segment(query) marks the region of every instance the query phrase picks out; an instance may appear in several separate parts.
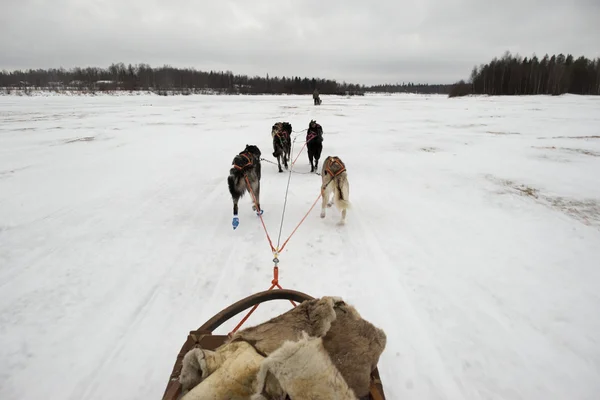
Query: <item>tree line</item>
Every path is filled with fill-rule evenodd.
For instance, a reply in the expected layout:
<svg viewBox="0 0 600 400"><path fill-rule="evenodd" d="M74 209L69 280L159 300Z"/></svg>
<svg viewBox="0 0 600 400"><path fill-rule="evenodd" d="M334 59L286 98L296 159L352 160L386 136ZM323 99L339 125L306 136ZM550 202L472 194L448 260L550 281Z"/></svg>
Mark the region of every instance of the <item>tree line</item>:
<svg viewBox="0 0 600 400"><path fill-rule="evenodd" d="M316 88L320 94L349 95L362 95L366 92L448 93L450 85L418 85L413 84L365 86L328 79L291 77L281 77L236 75L229 71L201 71L191 68L175 68L168 65L154 68L147 64L127 65L120 63L113 64L106 68L95 67L64 69L35 69L7 71L0 71L0 87L11 88L52 88L56 90L83 90L102 91L125 90L142 90L159 92L174 91L193 93L203 92L241 94L312 94Z"/></svg>
<svg viewBox="0 0 600 400"><path fill-rule="evenodd" d="M356 84L341 83L329 79L290 77L282 77L235 75L230 71L201 71L191 68L177 68L169 66L154 68L146 64L130 65L126 66L121 62L105 68L96 67L65 69L36 69L8 71L4 70L0 72L0 87L18 87L83 89L104 91L115 90L137 90L160 91L170 90L205 91L241 94L312 94L315 88L322 94L364 94L366 87Z"/></svg>
<svg viewBox="0 0 600 400"><path fill-rule="evenodd" d="M428 94L449 94L452 84L424 84L404 83L402 84L392 84L376 85L368 87L367 91L373 92L394 93L405 93Z"/></svg>
<svg viewBox="0 0 600 400"><path fill-rule="evenodd" d="M45 88L49 87L106 91L113 90L146 90L150 91L185 90L195 92L199 90L224 93L249 94L311 94L316 87L323 94L364 94L365 87L357 84L338 83L334 80L313 78L287 77L250 77L246 75L235 75L230 71L201 71L191 68L177 68L169 66L154 68L147 64L129 65L118 63L105 68L94 67L66 69L36 69L8 71L4 70L0 72L0 87L28 87Z"/></svg>
<svg viewBox="0 0 600 400"><path fill-rule="evenodd" d="M474 94L497 95L558 95L566 93L584 95L600 95L600 58L592 60L580 55L576 60L570 53L566 56L562 54L549 56L546 54L541 60L536 56L522 58L517 55L513 56L507 51L500 59L495 58L489 63L474 67L468 81L461 80L452 87L449 94L450 97Z"/></svg>

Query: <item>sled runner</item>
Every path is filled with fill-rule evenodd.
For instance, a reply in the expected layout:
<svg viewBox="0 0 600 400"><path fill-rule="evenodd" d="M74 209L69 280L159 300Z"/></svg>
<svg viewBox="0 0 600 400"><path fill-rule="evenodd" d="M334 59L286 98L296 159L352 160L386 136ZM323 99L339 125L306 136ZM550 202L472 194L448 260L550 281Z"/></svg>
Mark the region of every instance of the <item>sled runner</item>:
<svg viewBox="0 0 600 400"><path fill-rule="evenodd" d="M261 303L276 300L287 300L294 302L301 303L305 301L310 301L304 305L311 304L312 297L304 293L298 291L281 289L259 292L240 300L221 311L207 321L200 327L196 330L190 332L177 357L163 396L162 400L175 400L179 399L182 393L182 386L179 380L182 371L184 356L191 350L195 348L200 348L206 350L215 350L225 343L228 338L228 335L216 335L211 333L225 322L240 313L252 307L257 306ZM370 375L370 381L369 394L359 399L380 400L385 400L385 396L377 367L374 365Z"/></svg>

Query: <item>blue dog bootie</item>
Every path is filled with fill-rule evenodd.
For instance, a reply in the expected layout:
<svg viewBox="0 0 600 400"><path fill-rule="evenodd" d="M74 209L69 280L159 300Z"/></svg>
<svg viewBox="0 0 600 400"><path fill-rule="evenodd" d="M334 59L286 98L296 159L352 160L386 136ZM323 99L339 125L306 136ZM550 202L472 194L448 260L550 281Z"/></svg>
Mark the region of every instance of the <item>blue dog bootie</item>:
<svg viewBox="0 0 600 400"><path fill-rule="evenodd" d="M232 221L232 225L234 230L239 226L239 220L238 216L234 216Z"/></svg>
<svg viewBox="0 0 600 400"><path fill-rule="evenodd" d="M263 214L264 210L262 209L260 209L257 213L256 211L257 216L261 216Z"/></svg>

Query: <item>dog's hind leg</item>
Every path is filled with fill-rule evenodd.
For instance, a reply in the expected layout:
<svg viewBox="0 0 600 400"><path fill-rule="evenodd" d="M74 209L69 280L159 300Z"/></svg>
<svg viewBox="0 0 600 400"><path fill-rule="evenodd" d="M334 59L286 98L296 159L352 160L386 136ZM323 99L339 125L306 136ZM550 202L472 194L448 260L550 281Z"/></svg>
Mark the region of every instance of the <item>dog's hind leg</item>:
<svg viewBox="0 0 600 400"><path fill-rule="evenodd" d="M315 161L315 171L318 171L318 163L321 155L322 149L322 145L320 145L318 149L317 148L314 155Z"/></svg>
<svg viewBox="0 0 600 400"><path fill-rule="evenodd" d="M308 151L308 156L311 168L311 169L310 173L315 172L316 169L314 165L313 164L313 155L312 151Z"/></svg>
<svg viewBox="0 0 600 400"><path fill-rule="evenodd" d="M322 204L320 217L325 219L326 213L326 208L331 207L332 203L332 202L328 201L331 195L332 191L330 187L331 179L328 180L327 179L327 173L324 173L322 178L322 182L323 182L321 190L322 196ZM325 183L326 181L327 180L327 183Z"/></svg>
<svg viewBox="0 0 600 400"><path fill-rule="evenodd" d="M291 144L288 137L288 143L287 141L284 153L284 161L285 169L287 170L289 169L289 165L288 164L290 160L291 146Z"/></svg>
<svg viewBox="0 0 600 400"><path fill-rule="evenodd" d="M258 214L256 215L260 215L262 214L262 210L260 206L260 182L258 181L252 181L251 184L251 190L253 191L256 203L252 205L252 209Z"/></svg>
<svg viewBox="0 0 600 400"><path fill-rule="evenodd" d="M240 192L238 190L235 177L234 175L229 175L228 180L228 185L230 193L232 197L233 205L233 217L232 224L234 230L239 226L238 207L238 203L241 196Z"/></svg>
<svg viewBox="0 0 600 400"><path fill-rule="evenodd" d="M327 200L327 196L326 198L325 192L322 197L322 204L320 216L321 218L325 218L326 214Z"/></svg>
<svg viewBox="0 0 600 400"><path fill-rule="evenodd" d="M277 144L277 139L274 139L273 146L274 149L273 156L277 158L278 168L279 173L283 172L281 165L281 160L283 151L282 150L279 144L278 142Z"/></svg>
<svg viewBox="0 0 600 400"><path fill-rule="evenodd" d="M336 182L335 193L334 199L336 206L341 212L341 217L340 224L345 224L346 220L346 216L347 210L350 206L349 197L349 185L346 177L346 173L344 172L338 178Z"/></svg>
<svg viewBox="0 0 600 400"><path fill-rule="evenodd" d="M237 217L238 215L238 207L239 197L234 197L233 200L233 213L234 217Z"/></svg>
<svg viewBox="0 0 600 400"><path fill-rule="evenodd" d="M236 196L234 197L233 198L233 218L232 223L233 229L236 229L239 225L238 208L238 204L239 198L240 197Z"/></svg>

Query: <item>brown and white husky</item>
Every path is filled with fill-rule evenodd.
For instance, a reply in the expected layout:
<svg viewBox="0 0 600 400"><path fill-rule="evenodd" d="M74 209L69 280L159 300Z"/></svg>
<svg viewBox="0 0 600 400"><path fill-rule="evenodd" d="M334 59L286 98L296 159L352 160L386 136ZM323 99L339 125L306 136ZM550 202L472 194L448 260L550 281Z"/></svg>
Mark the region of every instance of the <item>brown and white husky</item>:
<svg viewBox="0 0 600 400"><path fill-rule="evenodd" d="M328 156L323 163L321 174L322 178L322 185L321 189L322 197L322 201L321 218L325 218L326 214L326 207L331 207L334 203L336 208L341 211L341 217L340 224L344 224L346 219L346 211L350 208L349 197L349 184L345 165L338 156ZM330 199L332 194L334 194L332 202Z"/></svg>

